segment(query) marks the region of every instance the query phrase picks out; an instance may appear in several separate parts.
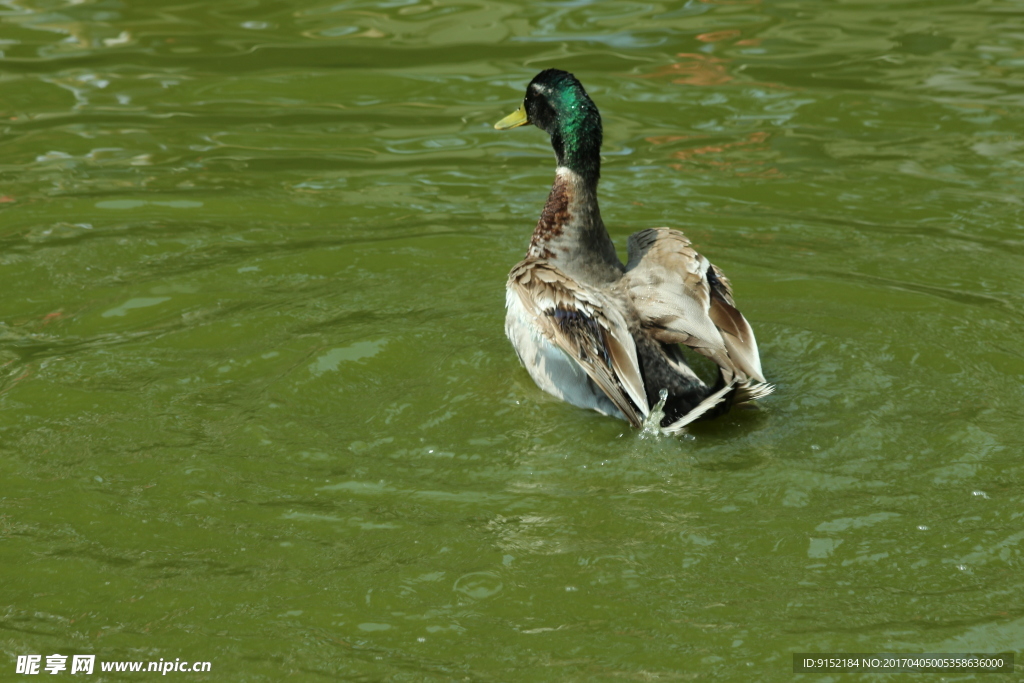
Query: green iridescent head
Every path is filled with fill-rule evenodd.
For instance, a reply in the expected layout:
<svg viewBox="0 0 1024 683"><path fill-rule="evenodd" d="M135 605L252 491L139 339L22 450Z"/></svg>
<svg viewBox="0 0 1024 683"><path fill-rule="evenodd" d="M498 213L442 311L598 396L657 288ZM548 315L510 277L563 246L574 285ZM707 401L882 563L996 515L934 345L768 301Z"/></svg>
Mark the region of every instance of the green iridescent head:
<svg viewBox="0 0 1024 683"><path fill-rule="evenodd" d="M601 118L597 108L580 83L571 73L549 68L535 76L527 88L523 104L520 109L495 124L496 129L506 129L528 124L534 124L549 134L559 165L564 166L596 182L599 176L602 129Z"/></svg>

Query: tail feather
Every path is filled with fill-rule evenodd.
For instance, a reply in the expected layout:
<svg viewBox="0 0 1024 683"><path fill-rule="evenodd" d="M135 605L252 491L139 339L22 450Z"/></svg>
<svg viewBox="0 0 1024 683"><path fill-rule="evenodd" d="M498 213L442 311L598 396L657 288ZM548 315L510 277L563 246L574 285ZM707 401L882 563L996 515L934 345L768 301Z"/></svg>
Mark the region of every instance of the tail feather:
<svg viewBox="0 0 1024 683"><path fill-rule="evenodd" d="M774 392L775 386L768 383L748 383L738 384L736 380L716 386L714 391L685 415L662 429L663 434L678 434L687 426L693 422L705 416L728 398L729 405L735 405L752 401L763 398ZM727 411L728 407L723 408Z"/></svg>
<svg viewBox="0 0 1024 683"><path fill-rule="evenodd" d="M666 427L662 427L662 432L666 434L679 434L683 428L704 415L724 400L727 396L735 387L735 380L724 385L709 395L700 403L691 410L685 415Z"/></svg>
<svg viewBox="0 0 1024 683"><path fill-rule="evenodd" d="M733 398L733 404L746 403L763 398L771 394L775 391L775 386L768 383L746 383L737 387L736 393Z"/></svg>

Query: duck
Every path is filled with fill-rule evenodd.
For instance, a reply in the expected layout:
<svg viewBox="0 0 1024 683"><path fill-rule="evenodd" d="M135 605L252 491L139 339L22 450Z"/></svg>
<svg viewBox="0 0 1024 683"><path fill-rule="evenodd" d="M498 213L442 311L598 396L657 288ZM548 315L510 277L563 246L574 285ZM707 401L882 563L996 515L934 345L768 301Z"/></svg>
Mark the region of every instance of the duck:
<svg viewBox="0 0 1024 683"><path fill-rule="evenodd" d="M558 69L546 69L531 79L520 107L493 126L500 131L532 124L547 133L556 158L555 178L529 242L525 258L513 267L507 279L505 331L523 366L540 389L568 403L627 421L636 428L654 421L662 433L677 434L694 421L720 416L736 405L750 403L775 391L764 378L753 328L736 307L731 282L721 270L696 251L682 232L666 227L647 228L628 237L628 259L624 265L601 217L597 193L603 132L600 112L575 75ZM708 386L687 362L683 346L711 360L717 368L716 380Z"/></svg>

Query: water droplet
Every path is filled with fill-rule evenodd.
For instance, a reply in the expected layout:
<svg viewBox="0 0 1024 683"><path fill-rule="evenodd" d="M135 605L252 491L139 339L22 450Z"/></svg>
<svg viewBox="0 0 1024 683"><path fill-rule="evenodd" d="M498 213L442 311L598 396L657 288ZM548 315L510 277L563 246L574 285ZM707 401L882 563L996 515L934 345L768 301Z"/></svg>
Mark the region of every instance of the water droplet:
<svg viewBox="0 0 1024 683"><path fill-rule="evenodd" d="M663 409L667 400L668 392L665 388L659 391L660 399L656 405L652 407L649 413L645 418L642 425L640 436L641 439L658 438L662 435L661 423L665 415Z"/></svg>

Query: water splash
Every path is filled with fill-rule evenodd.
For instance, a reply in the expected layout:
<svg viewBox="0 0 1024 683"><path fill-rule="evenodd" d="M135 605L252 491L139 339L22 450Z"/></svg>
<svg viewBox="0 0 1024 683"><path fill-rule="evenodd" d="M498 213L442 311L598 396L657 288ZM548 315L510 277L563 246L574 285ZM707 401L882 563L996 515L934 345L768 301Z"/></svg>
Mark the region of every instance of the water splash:
<svg viewBox="0 0 1024 683"><path fill-rule="evenodd" d="M639 438L644 439L652 438L657 439L662 436L661 422L665 415L663 409L667 399L668 393L667 389L660 389L659 394L660 400L653 406L643 422Z"/></svg>

